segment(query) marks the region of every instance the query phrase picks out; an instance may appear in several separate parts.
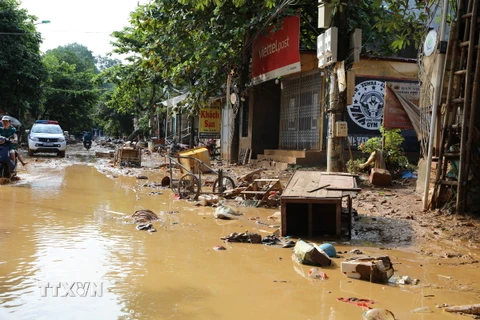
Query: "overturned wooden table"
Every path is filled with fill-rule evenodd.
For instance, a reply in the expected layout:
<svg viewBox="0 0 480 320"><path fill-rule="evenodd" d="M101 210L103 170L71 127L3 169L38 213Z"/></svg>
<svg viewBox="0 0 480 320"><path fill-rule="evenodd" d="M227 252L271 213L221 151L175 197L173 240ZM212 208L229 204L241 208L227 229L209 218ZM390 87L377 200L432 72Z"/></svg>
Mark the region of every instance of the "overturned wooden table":
<svg viewBox="0 0 480 320"><path fill-rule="evenodd" d="M292 235L293 236L304 236L322 238L332 238L351 237L352 197L356 195L360 190L357 186L356 175L344 173L331 173L316 171L297 171L290 179L283 192L281 198L281 211L282 221L281 232L282 236ZM342 209L342 202L346 197L346 207Z"/></svg>

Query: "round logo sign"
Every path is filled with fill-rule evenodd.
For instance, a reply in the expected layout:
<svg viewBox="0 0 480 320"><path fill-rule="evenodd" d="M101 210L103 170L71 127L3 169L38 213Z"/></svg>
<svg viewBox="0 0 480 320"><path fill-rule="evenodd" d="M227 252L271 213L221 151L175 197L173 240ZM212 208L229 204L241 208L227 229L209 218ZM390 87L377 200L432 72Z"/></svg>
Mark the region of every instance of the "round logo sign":
<svg viewBox="0 0 480 320"><path fill-rule="evenodd" d="M384 100L384 95L385 83L380 81L370 80L359 83L355 88L353 100L353 104L347 107L350 118L358 125L363 128L370 130L377 130L380 128L383 114Z"/></svg>
<svg viewBox="0 0 480 320"><path fill-rule="evenodd" d="M427 56L429 56L434 52L436 43L437 41L437 35L436 31L432 29L428 33L424 43L424 54Z"/></svg>

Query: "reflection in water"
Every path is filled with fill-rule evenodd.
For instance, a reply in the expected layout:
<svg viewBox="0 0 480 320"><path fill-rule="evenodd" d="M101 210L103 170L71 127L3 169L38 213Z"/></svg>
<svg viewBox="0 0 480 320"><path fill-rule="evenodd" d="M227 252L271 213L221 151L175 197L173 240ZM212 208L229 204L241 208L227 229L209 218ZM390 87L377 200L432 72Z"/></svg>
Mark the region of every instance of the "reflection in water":
<svg viewBox="0 0 480 320"><path fill-rule="evenodd" d="M240 208L244 217L234 221L215 220L212 216L213 208L195 206L191 203L174 199L169 190L162 190L162 195L152 195L152 189L143 186L134 178L124 177L116 179L107 178L89 166L73 166L64 168L28 168L41 173L31 174L28 188L1 186L0 197L3 208L0 223L0 320L2 309L22 319L275 319L359 319L364 309L338 301L339 297L356 297L375 301L374 307L390 309L399 319L422 319L421 315L412 317L410 310L423 306L432 307L435 319L455 319L455 316L434 307L442 303L461 304L477 302L480 291L475 266L463 266L461 272L452 265L439 265L434 259L393 250L386 251L375 248L360 248L367 254L389 254L397 273L419 279L421 285L400 287L374 284L347 278L339 271L340 264L352 248L346 244L334 244L342 257L334 259L335 265L321 269L329 276L327 280L312 280L305 276L310 268L292 261L291 249L236 243L222 243L220 238L233 232L249 231L266 235L273 230L248 219L257 216L264 219L275 210L256 208ZM68 290L61 287L56 298L51 289L42 294L42 285L60 283L68 285L79 283L102 284L102 296L62 297ZM153 223L157 233L137 231L130 216L137 209L149 209L157 213L161 219ZM213 251L213 247L221 243L227 251ZM45 185L51 186L55 191L49 194ZM457 292L448 290L452 283L456 286Z"/></svg>

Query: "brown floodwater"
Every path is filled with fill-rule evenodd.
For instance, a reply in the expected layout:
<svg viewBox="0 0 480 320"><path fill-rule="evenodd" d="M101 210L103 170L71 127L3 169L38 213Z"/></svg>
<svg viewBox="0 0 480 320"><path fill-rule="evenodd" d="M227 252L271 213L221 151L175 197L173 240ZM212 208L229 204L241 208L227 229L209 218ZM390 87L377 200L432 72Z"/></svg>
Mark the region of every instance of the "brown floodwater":
<svg viewBox="0 0 480 320"><path fill-rule="evenodd" d="M160 181L163 176L161 171L152 170L148 180L140 180L130 176L114 176L101 173L92 165L67 165L60 158L32 163L20 170L21 181L0 187L1 212L0 217L0 319L263 319L362 319L364 308L336 300L342 296L373 300L371 307L390 309L398 319L463 319L461 315L446 313L439 305L473 304L480 302L480 287L478 263L454 266L455 259L448 259L449 264L439 263L438 259L398 250L383 250L374 246L360 246L342 242L333 243L340 257L334 259L334 266L322 269L329 277L325 280L309 279L306 275L311 267L294 262L291 258L292 249L270 247L262 244L224 243L220 238L234 232L250 231L268 236L273 230L248 218L260 217L263 221L277 209L238 207L244 215L238 220L217 220L213 218L214 208L194 206L191 202L176 199L170 189L162 189L149 184ZM367 254L389 255L397 274L420 280L417 285L378 284L347 278L340 270L340 262L354 254L346 253L356 247ZM157 233L136 230L131 216L137 209L150 209L159 215L160 220L153 223ZM428 306L434 313L415 313L411 310ZM88 290L78 290L77 284L89 284ZM213 251L215 245L224 245L227 250ZM470 255L479 260L479 251L470 250Z"/></svg>

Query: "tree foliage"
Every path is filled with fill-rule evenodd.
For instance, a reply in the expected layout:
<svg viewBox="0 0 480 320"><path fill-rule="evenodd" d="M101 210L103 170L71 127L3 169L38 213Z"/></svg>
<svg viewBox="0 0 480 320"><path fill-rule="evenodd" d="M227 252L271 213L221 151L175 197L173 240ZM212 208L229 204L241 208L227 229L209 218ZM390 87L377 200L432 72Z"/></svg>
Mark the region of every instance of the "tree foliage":
<svg viewBox="0 0 480 320"><path fill-rule="evenodd" d="M40 105L43 92L41 85L46 78L46 71L42 63L39 48L41 41L41 35L36 31L34 22L36 18L28 14L27 11L19 7L19 2L15 0L1 0L0 6L0 109L22 120L27 112L36 112Z"/></svg>
<svg viewBox="0 0 480 320"><path fill-rule="evenodd" d="M310 1L297 1L295 6L282 5L277 7L270 7L261 1L239 7L240 2L226 2L221 5L207 4L203 7L196 4L181 3L177 0L157 1L138 7L131 17L131 26L113 34L117 39L115 44L117 53L130 54L135 73L144 81L163 79L163 83L157 82L161 89L175 95L173 88L189 90L189 97L186 102L187 110L190 114L196 114L200 107L208 104L210 99L225 95L227 74L233 74L233 87L240 93L249 85L251 49L254 38L274 23L282 20L284 16L298 13L303 15L301 31L305 30L302 45L306 49L316 49L316 38L318 31L311 27L316 23L316 6Z"/></svg>
<svg viewBox="0 0 480 320"><path fill-rule="evenodd" d="M60 122L63 128L72 132L77 132L90 129L93 123L91 115L98 100L100 93L98 86L94 82L95 74L96 70L94 57L91 53L85 46L77 44L72 44L65 46L61 46L55 49L47 51L43 58L44 64L48 71L48 78L44 85L45 95L44 103L42 107L40 117L42 118L47 116Z"/></svg>

